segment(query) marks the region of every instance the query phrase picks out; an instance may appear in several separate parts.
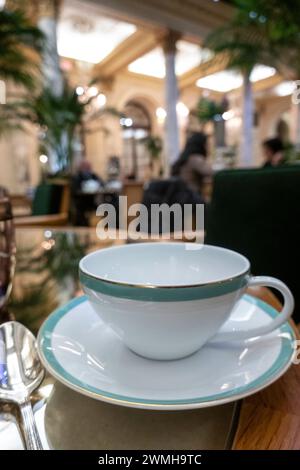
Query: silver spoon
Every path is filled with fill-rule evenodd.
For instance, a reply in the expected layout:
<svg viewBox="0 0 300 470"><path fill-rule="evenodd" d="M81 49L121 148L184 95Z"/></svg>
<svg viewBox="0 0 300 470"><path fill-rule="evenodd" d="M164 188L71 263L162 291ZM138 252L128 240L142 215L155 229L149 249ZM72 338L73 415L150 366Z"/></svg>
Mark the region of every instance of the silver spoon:
<svg viewBox="0 0 300 470"><path fill-rule="evenodd" d="M19 405L23 422L25 440L26 448L30 450L42 450L42 445L38 434L30 401L30 395L39 385L43 379L44 375L44 370L38 356L36 346L36 340L34 336L28 329L18 322L11 321L0 325L0 400L13 402Z"/></svg>

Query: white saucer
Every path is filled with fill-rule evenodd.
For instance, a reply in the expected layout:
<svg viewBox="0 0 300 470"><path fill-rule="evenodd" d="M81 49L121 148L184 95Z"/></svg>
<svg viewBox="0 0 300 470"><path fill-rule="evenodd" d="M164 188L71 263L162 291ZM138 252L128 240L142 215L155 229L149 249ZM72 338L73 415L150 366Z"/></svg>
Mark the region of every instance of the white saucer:
<svg viewBox="0 0 300 470"><path fill-rule="evenodd" d="M194 355L175 361L156 361L143 358L131 352L111 330L106 326L92 309L85 296L73 300L63 307L55 311L45 322L41 328L38 337L39 354L46 369L59 381L82 394L107 402L139 408L176 410L206 407L233 401L252 394L266 387L280 377L290 366L294 354L293 343L295 337L292 329L287 323L271 334L257 341L226 343L209 343ZM224 325L223 330L253 328L269 322L277 313L272 307L246 294L235 308L230 320Z"/></svg>

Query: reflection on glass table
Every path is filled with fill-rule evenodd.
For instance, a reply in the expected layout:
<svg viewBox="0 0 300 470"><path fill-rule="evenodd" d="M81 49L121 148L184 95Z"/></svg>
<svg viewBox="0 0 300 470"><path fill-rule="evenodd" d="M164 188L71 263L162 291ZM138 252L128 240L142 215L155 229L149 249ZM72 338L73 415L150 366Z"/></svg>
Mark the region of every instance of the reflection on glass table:
<svg viewBox="0 0 300 470"><path fill-rule="evenodd" d="M44 319L56 308L81 293L78 277L78 262L88 252L95 249L111 245L114 241L99 241L96 236L95 230L83 229L72 230L26 229L22 228L16 231L17 255L17 262L12 293L9 304L10 313L19 321L36 333Z"/></svg>
<svg viewBox="0 0 300 470"><path fill-rule="evenodd" d="M34 411L44 448L66 449L161 448L185 448L189 449L206 448L225 448L231 445L232 431L238 405L234 403L213 408L172 413L132 409L100 402L74 392L47 375L39 390L32 397ZM87 252L115 244L126 243L126 240L110 241L99 241L94 230L88 229L65 230L23 229L16 232L17 254L17 264L12 293L9 305L11 315L29 328L36 334L41 324L54 309L82 293L78 278L78 262ZM19 418L17 409L10 405L0 404L0 449L23 449L22 437L19 433L16 423Z"/></svg>
<svg viewBox="0 0 300 470"><path fill-rule="evenodd" d="M6 191L4 188L0 187L0 322L7 319L7 302L11 292L12 282L15 266L15 239L11 204Z"/></svg>

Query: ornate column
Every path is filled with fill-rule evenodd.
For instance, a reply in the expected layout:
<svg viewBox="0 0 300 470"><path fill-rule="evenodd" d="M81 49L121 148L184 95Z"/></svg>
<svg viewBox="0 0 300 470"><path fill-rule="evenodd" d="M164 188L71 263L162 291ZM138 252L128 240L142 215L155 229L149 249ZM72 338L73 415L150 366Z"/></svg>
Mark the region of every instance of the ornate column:
<svg viewBox="0 0 300 470"><path fill-rule="evenodd" d="M64 78L60 66L60 62L57 47L57 21L61 4L61 0L32 0L35 4L37 19L37 24L44 34L46 39L42 62L43 86L50 89L54 95L58 97L62 96L64 87ZM63 168L58 156L56 147L49 146L47 153L49 171L55 173ZM61 146L66 148L68 140L67 133L65 130L61 136Z"/></svg>
<svg viewBox="0 0 300 470"><path fill-rule="evenodd" d="M165 142L168 165L172 165L179 155L180 148L179 143L179 131L176 107L178 99L179 93L177 79L175 70L176 54L176 43L181 35L171 30L163 39L162 43L165 59L165 104L167 113L165 123Z"/></svg>
<svg viewBox="0 0 300 470"><path fill-rule="evenodd" d="M59 97L63 92L63 76L60 67L59 58L57 48L57 20L61 4L61 0L34 0L37 16L37 24L43 32L46 38L46 45L43 62L44 85L48 87Z"/></svg>

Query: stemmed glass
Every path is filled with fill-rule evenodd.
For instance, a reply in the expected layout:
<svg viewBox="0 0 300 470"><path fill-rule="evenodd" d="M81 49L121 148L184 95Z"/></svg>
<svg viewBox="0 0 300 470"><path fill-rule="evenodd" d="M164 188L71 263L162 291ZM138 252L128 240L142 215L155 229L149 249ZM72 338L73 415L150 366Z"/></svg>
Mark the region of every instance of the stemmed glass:
<svg viewBox="0 0 300 470"><path fill-rule="evenodd" d="M6 305L12 288L12 282L15 266L15 255L16 251L15 244L14 228L11 205L8 193L4 188L0 187L0 324L7 319Z"/></svg>

